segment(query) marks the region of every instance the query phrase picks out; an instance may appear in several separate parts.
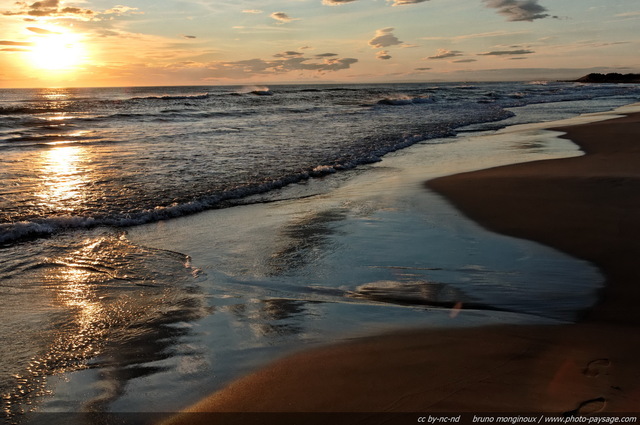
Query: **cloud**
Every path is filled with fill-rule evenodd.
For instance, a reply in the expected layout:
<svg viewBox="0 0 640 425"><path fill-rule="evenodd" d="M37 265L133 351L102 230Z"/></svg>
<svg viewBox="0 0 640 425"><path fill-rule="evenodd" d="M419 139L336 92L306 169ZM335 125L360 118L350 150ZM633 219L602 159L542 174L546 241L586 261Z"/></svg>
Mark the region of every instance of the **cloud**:
<svg viewBox="0 0 640 425"><path fill-rule="evenodd" d="M262 59L258 58L231 62L216 62L194 65L193 63L188 65L178 64L174 69L188 71L206 80L210 80L222 78L227 79L244 79L258 76L262 77L272 75L285 74L291 72L309 71L320 74L348 69L359 60L355 58L311 58L295 55L284 55L280 53L275 55L276 59Z"/></svg>
<svg viewBox="0 0 640 425"><path fill-rule="evenodd" d="M254 14L260 14L264 12L262 10L252 9L246 9L241 11L243 12L241 13Z"/></svg>
<svg viewBox="0 0 640 425"><path fill-rule="evenodd" d="M32 8L57 8L59 4L59 0L43 0L45 1L40 1L36 2L31 5Z"/></svg>
<svg viewBox="0 0 640 425"><path fill-rule="evenodd" d="M321 63L305 63L311 59L305 58L295 58L291 59L288 59L284 61L274 69L282 71L306 70L322 72L336 71L350 68L351 65L358 62L358 59L353 58L331 59L326 59Z"/></svg>
<svg viewBox="0 0 640 425"><path fill-rule="evenodd" d="M419 68L415 68L416 71L425 71L430 70L433 68L425 67L421 67Z"/></svg>
<svg viewBox="0 0 640 425"><path fill-rule="evenodd" d="M640 17L640 11L636 11L632 12L627 12L614 15L616 17L628 18L631 17Z"/></svg>
<svg viewBox="0 0 640 425"><path fill-rule="evenodd" d="M477 62L477 60L475 59L461 59L459 60L455 60L451 62L453 63L466 63Z"/></svg>
<svg viewBox="0 0 640 425"><path fill-rule="evenodd" d="M518 55L531 54L535 53L534 51L530 50L520 49L520 50L498 51L494 51L482 53L477 54L480 56L492 56L513 55Z"/></svg>
<svg viewBox="0 0 640 425"><path fill-rule="evenodd" d="M381 60L388 60L392 58L392 56L390 56L388 51L384 50L377 52L376 57Z"/></svg>
<svg viewBox="0 0 640 425"><path fill-rule="evenodd" d="M440 59L444 59L452 57L462 56L464 54L460 51L454 50L454 51L443 49L438 49L437 54L433 56L428 57L427 59L433 59L431 60Z"/></svg>
<svg viewBox="0 0 640 425"><path fill-rule="evenodd" d="M538 0L483 0L487 7L497 9L499 14L506 16L508 21L530 21L550 17L550 15L546 13L547 9L544 7L538 4Z"/></svg>
<svg viewBox="0 0 640 425"><path fill-rule="evenodd" d="M34 43L28 42L21 42L4 40L0 40L0 46L11 46L4 48L0 48L0 52L28 52L32 51L24 47L29 47L34 45Z"/></svg>
<svg viewBox="0 0 640 425"><path fill-rule="evenodd" d="M518 31L514 32L502 31L495 31L493 32L477 33L461 35L452 37L421 37L420 40L447 40L455 42L462 40L484 38L497 38L502 37L509 38L517 36L522 35L530 34L530 31Z"/></svg>
<svg viewBox="0 0 640 425"><path fill-rule="evenodd" d="M86 19L96 13L92 10L75 7L65 7L61 8L60 0L45 0L35 2L29 5L23 1L14 3L22 8L17 11L3 11L2 15L8 16L25 15L33 17L65 17L69 18L73 17Z"/></svg>
<svg viewBox="0 0 640 425"><path fill-rule="evenodd" d="M316 54L315 57L317 58L319 58L334 57L339 55L335 53L322 53L320 54Z"/></svg>
<svg viewBox="0 0 640 425"><path fill-rule="evenodd" d="M358 0L323 0L322 3L322 4L332 6L336 6L341 5L352 2L356 1Z"/></svg>
<svg viewBox="0 0 640 425"><path fill-rule="evenodd" d="M282 58L299 57L303 56L303 53L298 52L294 51L286 51L284 52L278 53L273 56L277 58Z"/></svg>
<svg viewBox="0 0 640 425"><path fill-rule="evenodd" d="M20 42L12 41L0 40L0 45L9 46L17 46L26 47L33 46L33 43L31 42Z"/></svg>
<svg viewBox="0 0 640 425"><path fill-rule="evenodd" d="M27 27L26 29L32 32L43 35L59 34L61 33L57 32L41 28L35 27Z"/></svg>
<svg viewBox="0 0 640 425"><path fill-rule="evenodd" d="M415 4L425 2L430 0L386 0L389 2L393 2L392 6ZM332 6L337 6L356 1L358 0L323 0L321 4Z"/></svg>
<svg viewBox="0 0 640 425"><path fill-rule="evenodd" d="M392 0L393 1L392 7L393 6L405 5L412 4L416 4L428 1L430 0ZM390 0L388 0L388 1L392 1Z"/></svg>
<svg viewBox="0 0 640 425"><path fill-rule="evenodd" d="M395 28L384 28L376 31L375 37L370 40L368 44L375 48L382 48L402 44L403 42L398 39L392 32Z"/></svg>
<svg viewBox="0 0 640 425"><path fill-rule="evenodd" d="M111 14L119 16L122 16L130 14L144 14L144 12L140 12L138 8L120 5L118 5L114 7L103 12L105 14Z"/></svg>
<svg viewBox="0 0 640 425"><path fill-rule="evenodd" d="M183 38L190 39L196 39L197 37L193 35L182 35Z"/></svg>
<svg viewBox="0 0 640 425"><path fill-rule="evenodd" d="M631 42L629 41L623 41L621 42L599 42L591 44L591 47L605 47L617 45L631 44Z"/></svg>
<svg viewBox="0 0 640 425"><path fill-rule="evenodd" d="M297 19L295 19L290 17L287 13L283 12L273 12L275 13L271 13L270 17L274 19L284 23L286 22L290 22Z"/></svg>

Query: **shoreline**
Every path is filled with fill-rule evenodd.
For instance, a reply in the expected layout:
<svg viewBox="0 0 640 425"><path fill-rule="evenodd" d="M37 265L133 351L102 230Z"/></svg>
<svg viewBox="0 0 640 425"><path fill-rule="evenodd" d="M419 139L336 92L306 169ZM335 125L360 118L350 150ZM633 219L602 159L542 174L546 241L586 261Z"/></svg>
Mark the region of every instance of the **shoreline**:
<svg viewBox="0 0 640 425"><path fill-rule="evenodd" d="M538 242L595 264L603 270L607 278L603 293L604 303L600 303L588 313L588 321L618 321L638 323L640 314L632 314L634 304L640 299L640 291L631 284L640 278L640 271L634 265L640 251L637 239L640 234L639 224L632 221L640 210L638 161L640 163L640 146L634 138L640 131L640 112L620 118L575 126L550 128L567 133L561 137L573 141L585 152L585 156L519 164L438 178L426 183L428 187L444 196L466 215L492 231Z"/></svg>
<svg viewBox="0 0 640 425"><path fill-rule="evenodd" d="M632 222L640 206L637 198L639 152L632 139L639 133L640 113L622 118L553 129L567 132L566 136L585 150L585 156L509 165L435 179L427 185L444 196L471 218L492 230L545 243L570 254L593 262L602 268L607 278L603 300L578 324L550 326L494 326L478 329L415 330L359 339L290 356L239 380L190 408L185 412L349 412L402 411L457 412L547 412L551 413L632 412L640 405L640 366L636 360L640 345L640 337L633 332L640 316L631 308L637 302L639 289L632 285L638 274L632 263L638 252L638 224ZM608 135L619 143L611 149L597 142ZM188 415L172 419L170 423L193 422L194 417Z"/></svg>

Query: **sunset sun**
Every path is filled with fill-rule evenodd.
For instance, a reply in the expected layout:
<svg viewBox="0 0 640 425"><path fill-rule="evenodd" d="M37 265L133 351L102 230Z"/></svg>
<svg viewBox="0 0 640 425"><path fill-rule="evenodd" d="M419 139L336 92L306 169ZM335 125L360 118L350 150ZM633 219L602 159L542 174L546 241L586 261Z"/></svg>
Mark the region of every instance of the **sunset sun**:
<svg viewBox="0 0 640 425"><path fill-rule="evenodd" d="M72 34L53 33L37 37L33 42L33 46L29 54L30 61L34 67L44 70L57 71L70 71L79 67L86 59L86 52L79 36Z"/></svg>

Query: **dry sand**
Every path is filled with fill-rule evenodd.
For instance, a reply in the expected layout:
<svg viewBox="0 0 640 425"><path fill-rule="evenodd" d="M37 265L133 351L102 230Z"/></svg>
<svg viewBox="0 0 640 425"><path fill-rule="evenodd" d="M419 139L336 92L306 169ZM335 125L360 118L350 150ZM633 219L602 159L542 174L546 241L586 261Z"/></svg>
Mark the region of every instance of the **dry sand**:
<svg viewBox="0 0 640 425"><path fill-rule="evenodd" d="M511 326L413 331L359 339L290 356L237 381L188 409L192 412L541 412L552 414L640 412L640 309L636 308L640 294L638 259L640 254L640 113L622 118L560 129L586 152L585 156L512 165L440 178L427 183L428 187L446 197L463 212L491 230L541 242L598 265L608 279L600 303L577 324L552 326ZM171 423L211 422L208 416L184 414L172 419Z"/></svg>

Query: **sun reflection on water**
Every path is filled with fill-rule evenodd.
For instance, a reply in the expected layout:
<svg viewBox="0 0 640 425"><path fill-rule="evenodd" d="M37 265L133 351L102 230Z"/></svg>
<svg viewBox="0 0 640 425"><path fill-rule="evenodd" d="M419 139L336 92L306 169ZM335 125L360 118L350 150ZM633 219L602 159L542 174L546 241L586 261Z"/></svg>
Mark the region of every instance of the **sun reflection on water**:
<svg viewBox="0 0 640 425"><path fill-rule="evenodd" d="M63 305L71 308L76 311L77 322L82 329L93 326L99 317L103 314L103 308L91 287L92 285L88 284L92 279L92 273L88 271L78 268L66 268L60 272L59 280L67 284L58 289L57 296L57 300Z"/></svg>
<svg viewBox="0 0 640 425"><path fill-rule="evenodd" d="M77 235L65 235L47 241L35 264L12 278L16 287L26 290L21 298L18 292L11 312L18 317L12 332L20 335L12 338L13 350L19 357L16 361L0 362L0 424L5 419L16 422L24 413L39 409L41 403L47 404L56 393L56 386L47 380L52 376L59 376L85 369L97 369L96 393L80 400L59 399L53 402L57 410L62 402L69 411L99 412L108 410L110 405L122 395L130 380L164 371L166 366L158 367L154 364L160 360L173 364L167 355L183 336L189 335L189 327L172 325L191 321L210 313L193 284L194 274L185 256L176 252L150 249L130 243L122 234L97 230L88 232L87 238L77 239ZM30 319L34 322L32 326L24 326Z"/></svg>
<svg viewBox="0 0 640 425"><path fill-rule="evenodd" d="M48 208L61 212L72 213L84 200L85 196L83 188L87 183L85 165L88 161L86 150L78 146L56 146L44 151L40 159L40 177L42 182L40 190L37 195Z"/></svg>

